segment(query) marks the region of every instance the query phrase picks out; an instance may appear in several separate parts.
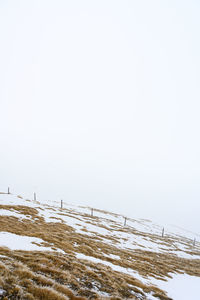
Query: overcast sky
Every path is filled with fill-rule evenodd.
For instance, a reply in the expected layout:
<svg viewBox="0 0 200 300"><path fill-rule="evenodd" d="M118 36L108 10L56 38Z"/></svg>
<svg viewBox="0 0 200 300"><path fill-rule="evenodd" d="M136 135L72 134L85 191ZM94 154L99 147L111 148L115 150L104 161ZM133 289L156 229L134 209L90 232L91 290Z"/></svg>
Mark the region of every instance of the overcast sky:
<svg viewBox="0 0 200 300"><path fill-rule="evenodd" d="M200 233L200 137L200 1L194 1L105 0L95 1L39 0L9 1L0 0L0 157L0 189L10 186L13 192L32 197L32 193L36 191L39 199L65 200L71 203L103 208L137 218L147 218L180 225Z"/></svg>

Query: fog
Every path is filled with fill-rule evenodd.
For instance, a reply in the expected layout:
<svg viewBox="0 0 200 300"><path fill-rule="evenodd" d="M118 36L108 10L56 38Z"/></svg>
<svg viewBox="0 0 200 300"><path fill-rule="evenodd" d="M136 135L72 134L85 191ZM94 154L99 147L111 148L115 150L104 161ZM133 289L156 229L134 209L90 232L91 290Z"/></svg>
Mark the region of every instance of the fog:
<svg viewBox="0 0 200 300"><path fill-rule="evenodd" d="M200 107L200 17L200 1L118 1L114 0L88 1L38 1L0 1L0 137L0 189L3 190L10 186L11 192L31 197L35 191L39 200L47 199L56 200L105 209L135 218L147 218L155 221L171 223L199 232L200 190L200 141L199 137L200 121L199 115Z"/></svg>

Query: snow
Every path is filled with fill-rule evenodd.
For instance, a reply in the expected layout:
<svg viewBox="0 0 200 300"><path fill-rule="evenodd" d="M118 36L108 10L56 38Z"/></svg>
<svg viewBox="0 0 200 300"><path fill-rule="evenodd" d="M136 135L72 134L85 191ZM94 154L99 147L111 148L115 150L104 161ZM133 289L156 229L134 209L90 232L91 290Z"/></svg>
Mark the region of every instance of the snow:
<svg viewBox="0 0 200 300"><path fill-rule="evenodd" d="M36 201L24 199L15 195L7 194L0 194L0 205L22 205L36 208L38 212L38 216L42 216L46 222L62 222L74 229L77 233L93 237L97 237L107 244L111 244L117 248L134 250L138 249L161 253L166 253L188 259L200 259L200 243L198 242L200 236L194 233L172 225L163 224L162 226L155 224L148 220L139 220L127 219L127 226L124 226L124 217L117 214L109 213L94 209L93 213L94 217L91 217L91 208L87 207L77 206L64 202L61 210L59 201L43 201L43 203ZM173 278L167 281L157 280L151 277L145 278L131 268L125 268L107 261L106 258L116 259L115 263L119 264L120 256L110 253L104 254L105 260L77 253L76 258L106 265L116 271L130 275L146 284L151 284L156 285L160 288L167 291L170 297L175 300L180 300L196 299L196 295L198 295L200 290L200 278L183 274L172 274ZM13 250L40 251L53 251L51 247L45 247L41 244L45 242L38 238L18 235L6 232L0 232L0 245L8 247ZM13 216L23 220L31 217L22 214L13 209L4 208L0 210L0 216ZM152 295L148 294L146 299L155 299ZM161 237L163 226L165 230L164 238ZM194 237L196 238L196 243L195 247L192 246ZM64 253L61 249L56 250Z"/></svg>
<svg viewBox="0 0 200 300"><path fill-rule="evenodd" d="M198 255L187 253L183 251L171 251L170 253L177 255L179 257L187 259L199 259L199 255Z"/></svg>
<svg viewBox="0 0 200 300"><path fill-rule="evenodd" d="M168 296L174 300L182 300L195 299L199 298L200 288L200 277L191 276L187 274L170 274L172 277L172 279L168 279L168 281L166 281L154 280L154 284L155 284L160 288L166 291L167 291Z"/></svg>
<svg viewBox="0 0 200 300"><path fill-rule="evenodd" d="M3 296L4 295L6 291L1 288L0 289L0 296Z"/></svg>
<svg viewBox="0 0 200 300"><path fill-rule="evenodd" d="M0 255L0 258L10 258L4 255Z"/></svg>
<svg viewBox="0 0 200 300"><path fill-rule="evenodd" d="M30 217L28 217L20 213L18 213L12 210L0 209L0 216L10 216L19 218L24 219L30 219Z"/></svg>
<svg viewBox="0 0 200 300"><path fill-rule="evenodd" d="M196 233L190 231L172 224L171 225L167 224L165 226L167 231L170 235L182 237L185 237L183 238L187 237L189 239L194 240L195 237L198 241L200 239L200 235Z"/></svg>
<svg viewBox="0 0 200 300"><path fill-rule="evenodd" d="M167 292L168 296L174 300L180 300L197 299L197 295L199 295L200 291L200 277L191 276L186 274L168 274L172 276L172 279L168 279L168 281L161 280L157 280L152 277L145 278L138 274L139 273L130 268L125 268L106 261L79 253L76 254L77 259L81 259L90 261L96 264L99 263L105 265L109 267L113 270L118 272L127 274L133 277L146 284L152 284ZM147 294L148 299L157 299L153 295Z"/></svg>
<svg viewBox="0 0 200 300"><path fill-rule="evenodd" d="M27 199L23 199L16 195L8 194L0 194L0 204L3 205L22 205L32 207L36 207L38 204L35 202Z"/></svg>
<svg viewBox="0 0 200 300"><path fill-rule="evenodd" d="M104 256L115 260L119 260L120 258L120 256L111 254L104 254Z"/></svg>
<svg viewBox="0 0 200 300"><path fill-rule="evenodd" d="M105 261L101 259L90 256L85 255L81 253L76 253L76 255L77 259L81 259L90 261L96 264L99 263L105 265L109 267L113 270L122 273L124 273L133 277L144 283L144 282L147 284L151 284L151 277L147 278L146 278L142 276L136 271L130 268L121 267L121 266L113 264L113 263L106 261Z"/></svg>
<svg viewBox="0 0 200 300"><path fill-rule="evenodd" d="M0 247L7 247L11 249L12 250L16 250L35 251L54 251L49 247L45 247L34 244L35 243L40 244L45 242L41 239L33 237L23 236L7 232L0 232Z"/></svg>
<svg viewBox="0 0 200 300"><path fill-rule="evenodd" d="M162 227L147 220L140 219L140 220L127 219L127 226L123 226L124 217L117 214L109 213L94 209L94 218L90 216L92 208L79 206L63 202L63 208L61 210L59 201L44 201L41 203L20 198L17 196L9 194L0 194L0 204L9 205L27 205L31 207L37 208L38 215L44 218L46 222L63 222L67 225L71 226L77 233L90 236L96 236L104 242L120 248L133 250L138 249L161 253L169 253L184 258L191 259L200 257L199 244L200 243L196 242L196 255L192 254L192 242L193 233L184 231L184 230L171 225L165 225L165 236L170 237L170 241L161 238ZM0 215L15 216L23 219L29 217L18 214L15 212L6 212L6 210L0 210ZM185 232L191 237L189 238L183 237ZM152 237L146 236L152 233Z"/></svg>
<svg viewBox="0 0 200 300"><path fill-rule="evenodd" d="M105 261L101 259L90 256L85 255L81 253L77 253L76 255L77 259L81 259L90 261L96 264L99 263L105 265L109 267L115 271L124 273L132 276L136 278L141 281L145 279L141 276L135 271L130 268L126 268L119 266L107 261Z"/></svg>
<svg viewBox="0 0 200 300"><path fill-rule="evenodd" d="M101 259L85 255L81 253L76 253L76 255L77 259L81 259L90 261L96 264L100 263L109 267L113 270L118 272L127 274L135 278L141 282L148 284L151 284L151 282L150 278L145 278L139 274L139 273L134 270L130 268L125 268L107 261L101 260ZM158 299L149 294L150 293L146 293L147 299L149 300L153 300Z"/></svg>

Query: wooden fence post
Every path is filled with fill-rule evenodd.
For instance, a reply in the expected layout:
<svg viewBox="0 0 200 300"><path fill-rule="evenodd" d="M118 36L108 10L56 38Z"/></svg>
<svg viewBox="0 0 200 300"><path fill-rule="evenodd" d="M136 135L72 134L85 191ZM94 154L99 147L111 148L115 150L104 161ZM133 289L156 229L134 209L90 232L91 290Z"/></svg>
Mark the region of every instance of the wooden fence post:
<svg viewBox="0 0 200 300"><path fill-rule="evenodd" d="M36 193L34 191L34 201L36 201Z"/></svg>
<svg viewBox="0 0 200 300"><path fill-rule="evenodd" d="M193 248L194 246L195 248L196 238L194 238L193 244Z"/></svg>
<svg viewBox="0 0 200 300"><path fill-rule="evenodd" d="M63 200L61 200L61 210L63 207Z"/></svg>
<svg viewBox="0 0 200 300"><path fill-rule="evenodd" d="M91 216L93 216L93 213L94 209L92 207L91 209Z"/></svg>
<svg viewBox="0 0 200 300"><path fill-rule="evenodd" d="M163 226L162 233L162 237L164 237L164 228Z"/></svg>
<svg viewBox="0 0 200 300"><path fill-rule="evenodd" d="M8 186L8 192L6 193L10 194L10 188Z"/></svg>
<svg viewBox="0 0 200 300"><path fill-rule="evenodd" d="M126 226L127 217L124 217L124 226Z"/></svg>

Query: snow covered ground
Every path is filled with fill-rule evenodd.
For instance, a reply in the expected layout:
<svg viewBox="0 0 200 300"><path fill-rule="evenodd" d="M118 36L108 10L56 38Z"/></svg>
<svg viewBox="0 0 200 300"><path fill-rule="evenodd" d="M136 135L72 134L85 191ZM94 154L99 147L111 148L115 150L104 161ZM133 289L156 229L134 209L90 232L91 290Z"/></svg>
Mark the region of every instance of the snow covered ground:
<svg viewBox="0 0 200 300"><path fill-rule="evenodd" d="M124 217L119 215L97 210L93 211L93 217L91 217L91 209L87 207L82 207L71 205L64 203L64 208L61 210L59 202L41 202L21 198L21 197L9 194L0 194L0 205L13 205L11 206L21 205L36 208L39 216L44 218L47 223L57 222L64 223L72 227L78 233L94 237L98 236L99 239L105 243L112 244L119 249L142 250L151 251L157 253L163 253L170 254L189 259L200 259L200 250L199 235L187 231L171 225L165 225L165 238L161 237L163 227L148 220L138 220L128 219L126 227L124 224ZM159 280L152 278L144 278L137 272L130 268L125 268L107 261L79 253L76 253L76 258L106 265L115 271L131 275L146 284L154 284L160 288L167 291L169 296L175 300L180 300L197 299L194 295L199 295L200 277L196 277L185 274L172 274L172 279L167 278L167 281ZM4 231L0 233L0 247L5 246L13 250L40 251L55 251L50 247L45 247L43 240L35 237L23 236ZM12 216L21 220L25 219L32 220L30 215L25 215L12 208L1 207L0 210L0 216ZM120 260L120 256L110 253L103 256L109 257L115 260ZM155 299L152 295L148 294L148 299ZM193 242L194 237L197 239L194 247ZM61 249L56 250L64 253Z"/></svg>
<svg viewBox="0 0 200 300"><path fill-rule="evenodd" d="M78 253L76 255L77 258L90 261L96 264L100 263L105 265L118 272L124 273L132 276L142 282L148 285L154 285L166 291L167 291L169 297L175 300L182 300L197 299L195 295L199 295L200 289L200 277L191 276L186 274L168 274L173 277L165 281L161 280L157 280L152 277L145 278L141 276L141 275L130 268L125 268L118 266L106 261L82 254ZM145 293L149 300L157 299L157 298Z"/></svg>
<svg viewBox="0 0 200 300"><path fill-rule="evenodd" d="M169 297L170 297L175 300L189 300L189 299L193 300L199 299L200 287L200 277L191 276L187 274L169 274L173 277L172 278L167 280L167 281L156 280L152 280L155 285L164 290L167 291Z"/></svg>
<svg viewBox="0 0 200 300"><path fill-rule="evenodd" d="M10 216L15 217L19 219L30 219L30 217L28 217L13 210L0 209L0 216Z"/></svg>
<svg viewBox="0 0 200 300"><path fill-rule="evenodd" d="M45 242L43 240L38 238L25 236L17 235L12 233L6 232L0 232L0 246L3 247L7 247L11 249L12 250L16 250L35 251L53 251L52 248L48 247L43 247L41 244ZM59 252L62 250L58 250ZM62 253L64 253L63 250Z"/></svg>

